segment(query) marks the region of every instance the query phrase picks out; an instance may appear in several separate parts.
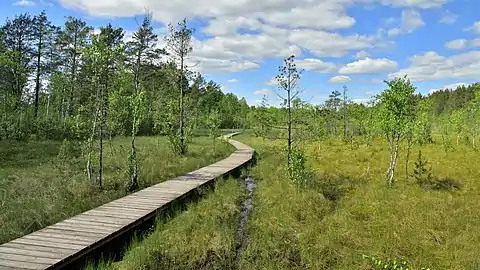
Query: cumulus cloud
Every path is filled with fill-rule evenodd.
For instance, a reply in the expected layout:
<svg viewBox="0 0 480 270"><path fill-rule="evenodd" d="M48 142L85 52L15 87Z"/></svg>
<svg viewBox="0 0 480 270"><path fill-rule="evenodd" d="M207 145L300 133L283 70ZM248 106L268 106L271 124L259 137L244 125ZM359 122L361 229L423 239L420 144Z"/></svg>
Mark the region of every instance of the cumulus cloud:
<svg viewBox="0 0 480 270"><path fill-rule="evenodd" d="M469 40L463 39L458 39L447 42L445 45L446 48L454 50L460 50L468 48L480 47L480 38L476 38L476 39Z"/></svg>
<svg viewBox="0 0 480 270"><path fill-rule="evenodd" d="M21 1L14 2L13 5L20 6L35 6L35 3L33 1L25 0L19 0Z"/></svg>
<svg viewBox="0 0 480 270"><path fill-rule="evenodd" d="M290 32L289 41L298 45L308 50L319 57L343 57L348 51L355 50L360 50L373 47L374 38L363 35L356 35L342 36L336 33L306 29L297 29Z"/></svg>
<svg viewBox="0 0 480 270"><path fill-rule="evenodd" d="M358 51L380 47L386 44L377 36L354 34L344 35L332 31L350 28L356 23L355 19L347 14L347 8L355 4L377 4L394 7L417 8L428 8L441 7L447 0L324 0L320 1L304 0L291 1L285 0L270 0L266 1L248 0L237 1L225 0L201 0L167 1L145 0L59 0L60 4L66 8L83 11L92 16L108 18L125 17L144 14L146 6L152 13L153 19L163 24L178 21L186 17L192 20L199 19L206 22L206 26L197 31L207 35L205 39L195 41L194 48L191 58L194 63L200 63L194 68L204 72L213 73L235 72L256 69L263 60L269 58L285 57L293 54L300 57L305 50L317 57L341 57L352 51ZM419 16L415 17L415 10L404 14L411 20L402 23L408 32L423 22ZM332 66L322 67L321 63L314 63L315 67L310 69L319 72L333 70ZM304 63L309 69L313 63Z"/></svg>
<svg viewBox="0 0 480 270"><path fill-rule="evenodd" d="M352 80L351 79L351 78L347 76L343 75L338 75L340 76L335 76L329 79L328 81L331 83L344 83Z"/></svg>
<svg viewBox="0 0 480 270"><path fill-rule="evenodd" d="M478 79L480 76L480 51L471 51L447 57L439 55L437 52L429 51L422 55L415 55L409 58L410 66L394 73L389 74L389 78L408 76L413 81L426 81L444 79Z"/></svg>
<svg viewBox="0 0 480 270"><path fill-rule="evenodd" d="M455 39L457 40L452 40L446 43L445 46L446 48L454 50L458 50L465 49L468 45L468 40L464 39Z"/></svg>
<svg viewBox="0 0 480 270"><path fill-rule="evenodd" d="M325 62L321 60L312 58L305 58L307 59L297 60L296 63L297 67L310 71L312 71L318 73L330 73L334 72L338 69L336 64L329 62Z"/></svg>
<svg viewBox="0 0 480 270"><path fill-rule="evenodd" d="M360 104L367 105L370 100L369 98L354 98L353 100L352 98L352 102L357 103L355 104Z"/></svg>
<svg viewBox="0 0 480 270"><path fill-rule="evenodd" d="M363 50L361 51L360 51L355 54L355 58L358 59L363 59L369 56L369 53Z"/></svg>
<svg viewBox="0 0 480 270"><path fill-rule="evenodd" d="M431 94L438 91L443 90L449 89L453 90L457 88L458 87L462 86L466 86L469 84L461 82L459 83L449 84L439 88L434 88L429 90L430 95Z"/></svg>
<svg viewBox="0 0 480 270"><path fill-rule="evenodd" d="M424 26L425 24L421 17L420 13L414 10L403 10L401 15L400 26L395 28L389 29L387 33L388 36L393 37L402 34L411 33L417 29Z"/></svg>
<svg viewBox="0 0 480 270"><path fill-rule="evenodd" d="M265 83L266 85L273 86L278 86L278 82L276 78L273 78L271 79Z"/></svg>
<svg viewBox="0 0 480 270"><path fill-rule="evenodd" d="M451 24L455 23L458 18L459 17L455 14L454 14L447 10L444 16L440 19L440 23L447 24Z"/></svg>
<svg viewBox="0 0 480 270"><path fill-rule="evenodd" d="M477 33L480 33L480 21L477 21L473 23L473 25L465 29L465 30L469 31L473 31Z"/></svg>
<svg viewBox="0 0 480 270"><path fill-rule="evenodd" d="M235 79L231 79L227 81L230 83L238 83L239 81L240 80L233 78Z"/></svg>
<svg viewBox="0 0 480 270"><path fill-rule="evenodd" d="M273 94L273 91L272 91L268 89L260 89L262 90L258 90L253 93L256 95L268 95L266 96Z"/></svg>
<svg viewBox="0 0 480 270"><path fill-rule="evenodd" d="M397 69L397 62L384 58L378 59L374 59L367 57L367 58L350 63L349 63L342 67L339 71L340 74L375 74L387 72Z"/></svg>

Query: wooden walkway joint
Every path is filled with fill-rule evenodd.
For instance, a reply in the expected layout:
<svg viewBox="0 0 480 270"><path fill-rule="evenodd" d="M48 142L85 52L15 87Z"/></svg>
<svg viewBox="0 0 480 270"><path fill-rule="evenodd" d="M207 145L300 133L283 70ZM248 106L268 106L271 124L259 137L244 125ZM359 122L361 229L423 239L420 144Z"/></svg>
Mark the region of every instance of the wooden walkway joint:
<svg viewBox="0 0 480 270"><path fill-rule="evenodd" d="M60 269L75 262L128 231L143 223L144 220L151 219L168 204L197 188L202 186L245 165L252 160L254 151L251 147L229 138L239 133L233 133L225 136L229 143L233 145L236 149L229 157L210 165L184 175L155 185L108 203L32 233L16 239L0 246L0 270L41 269Z"/></svg>

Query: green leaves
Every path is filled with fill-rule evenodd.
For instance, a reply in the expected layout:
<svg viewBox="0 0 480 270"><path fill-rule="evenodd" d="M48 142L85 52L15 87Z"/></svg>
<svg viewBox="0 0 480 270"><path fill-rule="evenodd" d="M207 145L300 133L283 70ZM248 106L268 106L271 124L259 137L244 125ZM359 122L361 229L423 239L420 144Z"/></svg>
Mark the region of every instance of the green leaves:
<svg viewBox="0 0 480 270"><path fill-rule="evenodd" d="M380 103L379 104L378 120L382 129L387 137L394 136L392 135L404 136L407 130L409 124L412 120L414 111L413 94L416 89L407 78L397 78L391 81L385 81L389 87L389 88L385 90L377 97Z"/></svg>

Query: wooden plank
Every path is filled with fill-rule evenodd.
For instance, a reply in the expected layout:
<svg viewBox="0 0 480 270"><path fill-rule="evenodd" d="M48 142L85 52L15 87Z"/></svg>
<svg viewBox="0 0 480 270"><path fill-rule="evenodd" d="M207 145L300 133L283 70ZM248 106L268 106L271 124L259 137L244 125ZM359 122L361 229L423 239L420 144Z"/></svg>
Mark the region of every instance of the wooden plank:
<svg viewBox="0 0 480 270"><path fill-rule="evenodd" d="M21 244L37 246L53 247L57 247L63 249L71 249L80 251L85 247L82 245L67 244L53 243L35 240L29 239L23 237L14 240L11 242Z"/></svg>
<svg viewBox="0 0 480 270"><path fill-rule="evenodd" d="M165 204L174 200L181 195L177 195L171 198L166 198L161 201L154 202L156 201L146 198L144 198L140 196L135 196L129 197L124 200L123 200L119 202L131 204L139 203L137 204L151 205L152 207L156 207L156 206Z"/></svg>
<svg viewBox="0 0 480 270"><path fill-rule="evenodd" d="M104 205L95 209L101 211L106 211L116 213L125 213L127 214L136 213L144 215L149 213L155 210L158 207L154 207L147 209L140 209L130 208L126 206L122 207L117 207L108 205Z"/></svg>
<svg viewBox="0 0 480 270"><path fill-rule="evenodd" d="M122 225L124 224L116 224L108 223L97 221L89 221L76 218L77 219L72 219L64 220L63 223L72 224L78 224L94 226L98 226L110 228L114 229L118 229L124 226ZM85 235L88 236L88 235L89 234Z"/></svg>
<svg viewBox="0 0 480 270"><path fill-rule="evenodd" d="M177 197L178 196L172 197L161 197L157 195L151 195L141 194L143 195L138 195L130 196L130 198L135 199L131 201L133 201L142 200L150 202L156 204L154 205L159 205L167 203L171 201Z"/></svg>
<svg viewBox="0 0 480 270"><path fill-rule="evenodd" d="M88 243L95 242L102 238L100 237L96 237L92 235L88 236L85 236L75 235L74 232L65 231L57 229L48 229L50 230L43 231L39 231L35 233L35 236L49 237L53 239L60 239L73 240L84 241Z"/></svg>
<svg viewBox="0 0 480 270"><path fill-rule="evenodd" d="M130 194L131 195L125 197L129 198L128 197L132 198L148 196L151 197L155 197L159 199L166 200L166 201L170 200L176 196L177 196L177 193L170 193L162 192L164 191L160 189L158 190L144 190L146 191Z"/></svg>
<svg viewBox="0 0 480 270"><path fill-rule="evenodd" d="M114 219L125 223L128 224L132 222L132 218L128 218L116 216L112 214L108 214L88 213L83 213L82 216L93 217L97 218Z"/></svg>
<svg viewBox="0 0 480 270"><path fill-rule="evenodd" d="M25 270L27 269L23 268L9 267L0 265L0 270Z"/></svg>
<svg viewBox="0 0 480 270"><path fill-rule="evenodd" d="M45 269L49 267L49 265L47 264L32 263L26 262L22 262L11 260L5 259L1 259L0 262L0 267L8 267L7 269L15 268L26 269L30 269L34 270L41 269Z"/></svg>
<svg viewBox="0 0 480 270"><path fill-rule="evenodd" d="M113 210L103 209L99 207L99 208L94 209L84 213L89 214L102 214L100 215L108 214L112 215L112 214L116 217L130 219L134 219L142 216L143 215L147 214L151 211L128 211L128 209L122 209L115 211Z"/></svg>
<svg viewBox="0 0 480 270"><path fill-rule="evenodd" d="M145 215L154 211L158 208L156 207L148 209L144 209L132 208L125 206L124 207L118 206L119 207L111 206L102 206L101 210L102 209L116 211L122 210L129 211L133 211L131 212L137 211L141 212L140 211L145 213Z"/></svg>
<svg viewBox="0 0 480 270"><path fill-rule="evenodd" d="M116 218L106 217L101 217L85 215L82 214L71 219L68 221L74 221L78 220L79 221L84 221L97 223L102 226L105 224L108 225L115 226L119 226L126 225L130 223L130 221L121 220Z"/></svg>
<svg viewBox="0 0 480 270"><path fill-rule="evenodd" d="M68 239L60 238L54 238L46 236L41 235L37 235L35 232L34 234L30 234L23 237L22 238L30 240L34 240L38 241L55 243L66 244L72 244L82 246L87 246L91 243L88 241L84 241Z"/></svg>
<svg viewBox="0 0 480 270"><path fill-rule="evenodd" d="M158 208L159 207L152 207L151 205L147 206L131 203L130 204L126 203L125 203L115 202L117 203L112 203L104 206L113 207L119 207L124 208L122 207L138 210L150 210Z"/></svg>
<svg viewBox="0 0 480 270"><path fill-rule="evenodd" d="M64 229L76 228L81 229L78 231L84 230L88 230L86 231L95 234L102 235L107 234L118 229L119 228L105 227L100 224L95 226L72 222L68 222L62 221L62 222L55 224L51 226L50 227L54 229L57 228L66 228Z"/></svg>
<svg viewBox="0 0 480 270"><path fill-rule="evenodd" d="M57 259L62 259L66 254L55 253L49 252L45 252L34 250L27 250L20 248L16 248L5 246L0 246L0 254L24 255L29 256L40 257L44 258Z"/></svg>
<svg viewBox="0 0 480 270"><path fill-rule="evenodd" d="M136 213L118 212L102 210L95 209L90 211L85 213L85 214L95 216L100 216L100 217L104 216L115 217L124 219L129 220L134 220L139 218L143 216L137 212Z"/></svg>
<svg viewBox="0 0 480 270"><path fill-rule="evenodd" d="M37 251L56 254L64 254L68 255L72 254L77 250L75 249L67 249L55 247L35 246L31 245L9 242L4 244L0 247L5 247L18 249L26 251Z"/></svg>
<svg viewBox="0 0 480 270"><path fill-rule="evenodd" d="M115 231L115 229L113 229L109 230L104 227L96 226L97 227L91 226L83 226L80 224L71 225L66 223L58 223L51 226L49 227L55 229L66 230L84 232L91 232L92 234L96 234L102 236L109 234Z"/></svg>
<svg viewBox="0 0 480 270"><path fill-rule="evenodd" d="M17 248L5 246L0 246L0 254L5 254L24 255L38 257L56 259L61 259L66 255L71 254L71 252L67 254L68 253L64 253L44 252L36 250L28 250L21 248Z"/></svg>
<svg viewBox="0 0 480 270"><path fill-rule="evenodd" d="M34 263L50 265L52 265L60 261L60 259L45 258L32 256L24 255L10 254L0 253L0 262L3 258L4 259L21 262Z"/></svg>

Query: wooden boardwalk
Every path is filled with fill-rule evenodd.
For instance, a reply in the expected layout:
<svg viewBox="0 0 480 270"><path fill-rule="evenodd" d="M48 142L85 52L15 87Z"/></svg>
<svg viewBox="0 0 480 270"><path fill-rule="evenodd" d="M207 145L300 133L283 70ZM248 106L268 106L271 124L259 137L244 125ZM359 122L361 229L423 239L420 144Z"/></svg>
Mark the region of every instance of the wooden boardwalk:
<svg viewBox="0 0 480 270"><path fill-rule="evenodd" d="M229 143L236 147L235 151L225 159L182 176L158 184L105 204L97 208L85 212L4 244L0 246L0 270L10 269L14 270L23 269L60 269L82 258L102 246L117 238L133 228L152 218L170 203L197 188L248 163L253 157L254 150L245 144L229 139ZM225 136L229 138L239 133L233 133Z"/></svg>

